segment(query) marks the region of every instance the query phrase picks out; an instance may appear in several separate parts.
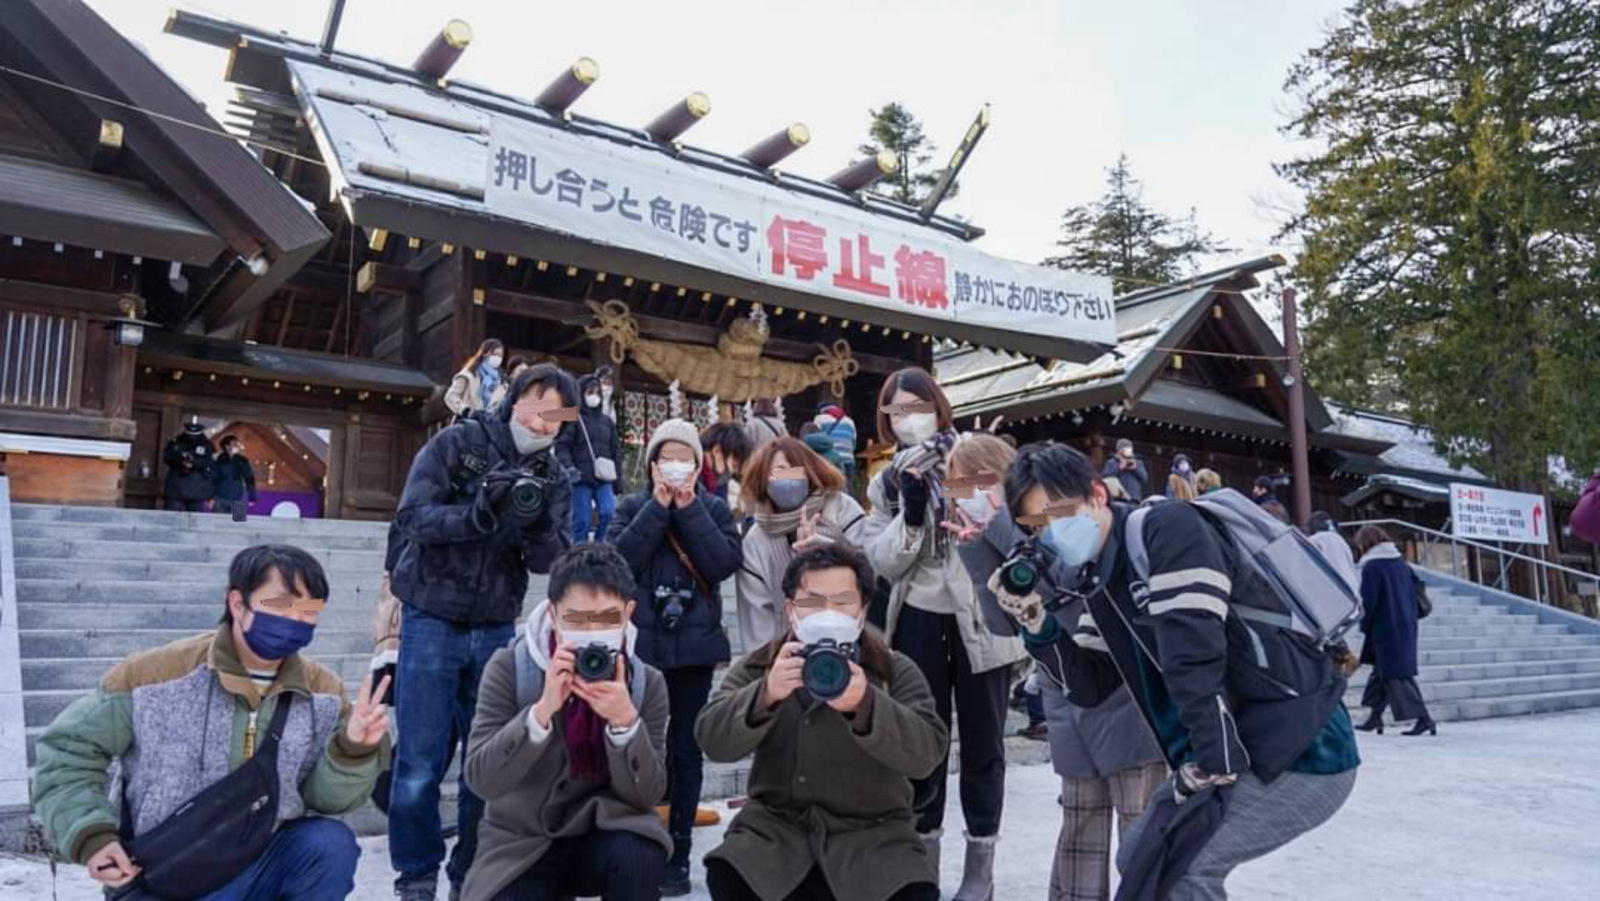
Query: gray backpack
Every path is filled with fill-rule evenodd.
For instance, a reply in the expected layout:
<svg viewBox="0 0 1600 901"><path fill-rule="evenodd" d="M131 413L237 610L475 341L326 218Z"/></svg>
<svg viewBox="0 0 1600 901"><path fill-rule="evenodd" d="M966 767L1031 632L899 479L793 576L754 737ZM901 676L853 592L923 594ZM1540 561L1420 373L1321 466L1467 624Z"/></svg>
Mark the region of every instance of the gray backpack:
<svg viewBox="0 0 1600 901"><path fill-rule="evenodd" d="M1312 640L1319 649L1327 649L1341 642L1343 635L1360 621L1363 609L1360 600L1317 548L1295 528L1277 519L1236 490L1222 489L1189 502L1231 542L1240 570L1232 575L1234 588L1229 607L1242 619L1298 633ZM1150 508L1142 507L1130 514L1124 539L1131 563L1141 580L1149 581L1149 556L1143 533L1144 519ZM1240 592L1242 586L1255 583L1276 603L1276 609L1261 607L1262 592Z"/></svg>

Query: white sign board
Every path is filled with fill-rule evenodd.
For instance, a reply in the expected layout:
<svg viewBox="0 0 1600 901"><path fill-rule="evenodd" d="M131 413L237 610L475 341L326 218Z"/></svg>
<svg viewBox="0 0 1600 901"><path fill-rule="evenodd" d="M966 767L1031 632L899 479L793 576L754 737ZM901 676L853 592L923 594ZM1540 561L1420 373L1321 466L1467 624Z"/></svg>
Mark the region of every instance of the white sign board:
<svg viewBox="0 0 1600 901"><path fill-rule="evenodd" d="M937 230L903 223L736 175L719 176L663 154L495 115L491 122L485 203L492 213L555 231L781 287L826 296L855 305L1033 335L1045 335L1110 345L1116 343L1110 278L994 258Z"/></svg>
<svg viewBox="0 0 1600 901"><path fill-rule="evenodd" d="M1450 486L1452 534L1461 538L1528 544L1548 545L1549 541L1549 519L1548 506L1541 495L1516 492L1452 482Z"/></svg>

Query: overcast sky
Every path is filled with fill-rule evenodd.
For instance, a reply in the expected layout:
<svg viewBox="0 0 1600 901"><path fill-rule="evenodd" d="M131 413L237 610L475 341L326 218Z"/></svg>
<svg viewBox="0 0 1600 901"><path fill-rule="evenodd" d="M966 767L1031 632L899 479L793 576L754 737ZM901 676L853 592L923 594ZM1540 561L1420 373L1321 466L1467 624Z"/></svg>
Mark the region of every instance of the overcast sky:
<svg viewBox="0 0 1600 901"><path fill-rule="evenodd" d="M1034 263L1051 252L1062 210L1099 196L1107 166L1126 151L1152 205L1175 216L1196 208L1200 226L1231 242L1241 259L1287 248L1272 244L1275 222L1262 201L1284 202L1295 197L1270 169L1295 148L1279 131L1288 106L1281 87L1288 69L1342 6L1334 0L1243 0L1206 4L1174 0L1127 0L1117 3L1034 0L675 0L671 2L512 2L503 0L348 0L339 48L406 64L448 18L464 18L474 29L474 42L452 74L529 97L580 55L600 63L601 78L576 107L590 116L639 126L691 90L709 94L713 113L686 136L689 143L734 154L791 121L808 124L814 140L785 165L792 171L824 178L853 157L875 105L899 100L923 121L942 161L984 101L993 105L993 125L963 172L960 195L940 211L964 215L988 231L980 246L992 253ZM229 93L222 80L225 51L162 33L171 0L89 0L90 5L149 52L220 117ZM314 40L320 35L327 0L177 0L175 5Z"/></svg>

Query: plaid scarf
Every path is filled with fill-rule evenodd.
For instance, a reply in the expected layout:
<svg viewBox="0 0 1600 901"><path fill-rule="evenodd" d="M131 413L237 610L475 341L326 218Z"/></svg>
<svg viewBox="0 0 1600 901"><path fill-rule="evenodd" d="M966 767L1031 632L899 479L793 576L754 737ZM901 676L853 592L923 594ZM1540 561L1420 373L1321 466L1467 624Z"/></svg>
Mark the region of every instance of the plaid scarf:
<svg viewBox="0 0 1600 901"><path fill-rule="evenodd" d="M939 524L949 518L948 505L943 492L943 481L947 474L949 454L958 436L952 428L938 433L920 444L900 447L885 473L884 487L890 500L891 510L897 511L900 505L899 484L901 472L914 469L921 473L928 485L931 520L924 525L929 533L934 559L944 560L949 551L949 535Z"/></svg>

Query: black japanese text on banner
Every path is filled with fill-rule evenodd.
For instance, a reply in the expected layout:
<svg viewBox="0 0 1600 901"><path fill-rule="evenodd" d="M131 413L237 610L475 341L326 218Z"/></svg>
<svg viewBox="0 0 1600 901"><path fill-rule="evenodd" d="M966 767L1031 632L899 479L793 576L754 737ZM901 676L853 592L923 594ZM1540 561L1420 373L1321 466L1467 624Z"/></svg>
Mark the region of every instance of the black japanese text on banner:
<svg viewBox="0 0 1600 901"><path fill-rule="evenodd" d="M492 118L485 201L491 212L544 228L741 277L865 306L995 329L1108 344L1116 342L1110 279L996 258L934 230L887 223L867 213L805 197L757 181L713 174L654 152L501 117Z"/></svg>

